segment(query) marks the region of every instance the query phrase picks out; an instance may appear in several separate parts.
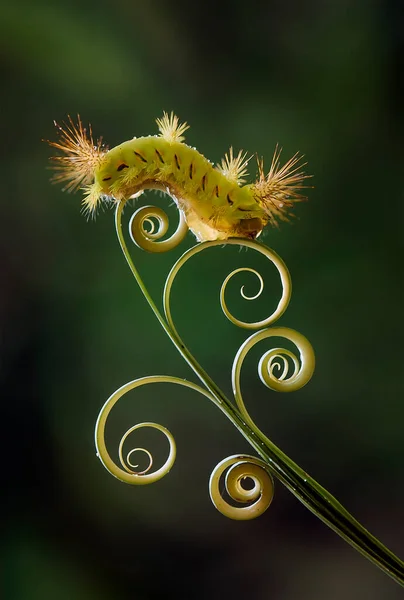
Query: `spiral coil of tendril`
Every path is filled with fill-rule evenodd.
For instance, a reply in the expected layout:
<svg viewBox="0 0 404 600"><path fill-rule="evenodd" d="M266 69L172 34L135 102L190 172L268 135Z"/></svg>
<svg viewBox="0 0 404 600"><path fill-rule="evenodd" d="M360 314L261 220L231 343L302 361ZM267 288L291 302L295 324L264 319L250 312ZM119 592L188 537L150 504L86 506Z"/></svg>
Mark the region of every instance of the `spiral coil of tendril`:
<svg viewBox="0 0 404 600"><path fill-rule="evenodd" d="M120 461L122 468L115 463L110 456L107 450L105 440L105 428L107 419L112 409L119 399L128 392L141 386L166 380L166 378L152 377L146 377L128 383L114 392L106 402L99 415L96 426L95 437L95 441L97 453L105 468L113 475L123 482L135 485L141 485L156 482L169 472L174 463L176 455L176 446L175 441L171 433L164 427L158 424L150 422L140 423L128 429L120 440L118 452ZM123 446L129 435L135 431L144 427L148 427L156 429L162 432L168 441L169 445L169 453L164 465L152 473L149 473L153 463L153 458L151 453L147 450L143 448L135 448L129 451L125 459L123 455ZM139 471L132 470L138 466L131 463L131 457L136 451L140 451L146 454L149 459L149 464L146 469Z"/></svg>
<svg viewBox="0 0 404 600"><path fill-rule="evenodd" d="M188 228L183 214L180 210L179 217L179 222L176 230L168 239L159 241L167 233L169 224L168 216L163 209L155 206L148 205L140 208L134 212L130 220L129 227L130 235L133 242L139 247L144 250L155 253L166 252L176 247L184 238L188 230Z"/></svg>
<svg viewBox="0 0 404 600"><path fill-rule="evenodd" d="M224 459L216 466L211 475L209 483L210 497L215 507L224 515L235 520L248 520L259 517L268 508L272 501L274 493L273 480L266 464L255 457L247 455L235 455ZM233 501L245 504L249 502L248 506L234 506L225 500L219 488L220 477L228 469L225 479L225 488L228 495ZM242 486L245 479L251 479L254 485L250 490Z"/></svg>
<svg viewBox="0 0 404 600"><path fill-rule="evenodd" d="M96 444L99 457L111 474L125 482L140 485L155 482L169 472L175 461L176 450L174 438L166 428L155 423L140 423L131 427L122 437L118 449L121 468L110 458L105 443L105 426L108 415L118 400L130 390L152 383L172 383L185 386L199 392L212 401L230 418L223 401L224 397L187 350L176 329L171 314L170 297L173 284L180 269L195 255L209 248L223 245L223 241L201 243L186 251L173 266L166 280L163 295L165 322L150 298L130 257L121 231L121 219L123 206L118 205L116 219L118 236L127 261L142 290L166 331L180 349L184 357L204 382L209 391L190 382L173 377L151 376L132 381L120 388L107 400L98 418L96 429ZM241 393L240 378L242 365L249 350L259 342L269 337L283 337L294 343L299 350L300 360L288 349L276 348L265 352L259 362L258 371L262 382L273 391L294 391L308 382L314 370L314 352L305 337L291 329L272 326L286 310L291 296L291 280L286 266L276 253L259 243L244 239L228 239L226 244L246 247L257 251L276 267L281 281L282 293L277 307L268 317L260 321L250 323L239 320L229 311L225 299L227 286L232 277L241 272L251 272L258 278L259 288L255 295L247 296L242 285L240 293L245 300L254 300L260 296L264 288L264 281L260 273L249 267L235 269L225 278L220 291L220 304L225 315L234 325L246 329L259 329L246 340L237 353L233 364L232 379L234 395L239 412L254 432L266 439L247 413ZM235 455L221 461L213 471L209 483L210 495L217 509L230 518L241 520L258 517L270 504L273 497L273 481L265 462L255 457ZM168 232L168 217L161 208L146 205L135 212L129 222L130 237L140 248L152 252L164 252L172 249L182 241L187 231L185 220L181 212L177 229L167 240L160 240ZM124 458L123 448L128 436L142 427L152 427L162 432L169 442L169 453L164 465L155 471L150 473L153 463L152 454L144 448L132 448ZM131 460L134 452L143 452L148 457L149 465L141 471ZM244 506L233 506L222 497L219 488L221 478L226 470L225 489L232 500ZM248 490L242 485L246 477L253 481L253 488ZM289 375L290 360L294 371Z"/></svg>

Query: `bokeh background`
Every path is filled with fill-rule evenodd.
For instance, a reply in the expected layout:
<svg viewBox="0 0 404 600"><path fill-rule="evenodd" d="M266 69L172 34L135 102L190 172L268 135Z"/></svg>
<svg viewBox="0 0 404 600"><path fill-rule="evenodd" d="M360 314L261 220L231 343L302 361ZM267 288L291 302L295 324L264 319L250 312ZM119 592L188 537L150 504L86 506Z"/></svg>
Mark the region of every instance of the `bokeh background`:
<svg viewBox="0 0 404 600"><path fill-rule="evenodd" d="M178 458L170 475L152 486L128 487L109 475L95 456L93 432L97 414L111 392L129 380L152 373L194 378L158 325L131 276L118 247L110 209L90 223L80 214L80 198L49 184L48 149L41 139L55 139L52 122L79 113L111 147L131 137L156 133L155 118L172 109L191 125L186 140L216 163L231 145L271 158L276 142L283 146L285 159L299 149L307 157L314 187L293 224L267 231L263 240L284 257L295 285L291 305L279 323L305 333L317 352L317 370L308 387L284 397L264 388L255 373L259 352L251 354L243 371L243 391L252 416L277 444L326 487L393 551L404 557L404 458L402 358L403 92L399 77L403 69L403 25L399 0L359 0L260 2L86 0L52 1L15 0L2 9L0 30L2 107L1 298L2 457L5 593L7 600L111 600L173 598L281 600L336 599L396 600L403 591L314 517L278 483L272 507L259 520L243 523L229 521L215 510L208 496L208 479L215 464L227 455L249 451L248 445L212 404L188 391L161 385L128 395L113 413L109 435L112 453L121 433L140 420L154 420L171 429L178 443ZM211 376L230 394L231 360L247 334L230 324L219 310L218 291L225 275L237 265L260 266L268 285L257 303L241 303L238 292L241 282L253 293L257 282L247 276L229 289L229 306L241 318L263 318L277 302L280 290L276 274L251 253L228 248L207 251L182 271L174 289L173 312L179 331ZM158 257L130 248L150 290L159 302L165 277L177 257L194 243L191 233L179 249ZM137 438L163 459L166 443L151 432ZM146 200L168 207L167 199L151 193Z"/></svg>

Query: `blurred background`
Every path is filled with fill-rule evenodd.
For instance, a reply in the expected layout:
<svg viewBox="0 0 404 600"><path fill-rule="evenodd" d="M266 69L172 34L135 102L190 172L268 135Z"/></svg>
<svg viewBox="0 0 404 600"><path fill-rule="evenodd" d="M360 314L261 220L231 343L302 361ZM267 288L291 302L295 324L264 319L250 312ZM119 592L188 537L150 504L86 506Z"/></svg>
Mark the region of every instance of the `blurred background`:
<svg viewBox="0 0 404 600"><path fill-rule="evenodd" d="M205 1L201 3L118 0L12 1L1 11L1 62L3 198L1 205L1 295L3 490L5 597L9 600L111 600L173 598L281 600L336 599L396 600L403 590L322 524L278 483L272 507L258 520L239 523L224 518L211 504L207 488L211 470L224 456L251 451L247 443L215 407L191 391L160 385L127 394L112 414L107 440L113 457L121 435L132 425L145 419L166 425L178 442L177 462L169 475L152 486L131 487L110 476L96 457L93 436L97 415L108 395L129 380L156 373L196 379L162 331L133 280L117 244L111 210L89 223L80 213L80 195L68 195L49 183L49 149L40 139L56 139L52 122L78 113L110 147L132 137L157 133L155 118L172 109L191 125L186 141L216 163L231 145L271 159L276 142L283 146L285 160L298 150L306 155L314 187L293 224L267 231L261 239L281 255L290 269L294 287L291 304L279 323L306 334L316 350L317 366L312 382L299 392L284 396L268 391L257 378L256 361L270 346L263 343L249 355L242 378L245 401L255 421L282 449L331 491L356 517L398 555L404 556L404 508L402 225L403 101L403 23L399 0L356 0L268 2ZM240 301L239 286L254 294L257 282L246 274L229 286L229 306L239 318L263 319L278 302L280 287L276 272L248 251L220 247L200 254L180 273L173 292L173 314L180 332L202 365L229 395L232 357L249 333L230 324L221 312L217 296L224 277L236 266L258 266L267 281L263 296L253 304ZM166 255L148 255L131 245L133 257L157 302L171 264L195 241L190 233L182 245ZM145 445L162 461L167 443L153 432L141 432L132 445ZM140 201L168 207L169 199L150 193ZM250 177L255 178L256 166L251 162ZM175 208L168 211L175 223Z"/></svg>

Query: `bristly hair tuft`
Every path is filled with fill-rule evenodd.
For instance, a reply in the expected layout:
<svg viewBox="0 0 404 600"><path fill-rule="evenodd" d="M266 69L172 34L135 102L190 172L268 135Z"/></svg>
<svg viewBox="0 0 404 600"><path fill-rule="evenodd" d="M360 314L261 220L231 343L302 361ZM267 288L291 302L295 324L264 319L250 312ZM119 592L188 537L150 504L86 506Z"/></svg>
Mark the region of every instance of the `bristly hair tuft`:
<svg viewBox="0 0 404 600"><path fill-rule="evenodd" d="M258 202L262 205L269 216L272 224L278 226L277 220L289 221L289 216L294 216L290 209L296 202L308 200L306 196L299 191L311 186L302 185L305 180L312 177L311 175L306 175L302 169L307 163L301 163L303 156L297 153L281 167L280 164L280 157L282 150L276 146L270 169L267 175L265 176L263 160L257 157L258 169L258 180L252 187Z"/></svg>
<svg viewBox="0 0 404 600"><path fill-rule="evenodd" d="M230 147L229 151L221 161L221 163L216 164L216 169L231 181L237 184L242 184L246 182L244 176L248 174L247 166L251 157L247 159L247 154L240 150L238 154L234 156L232 147Z"/></svg>
<svg viewBox="0 0 404 600"><path fill-rule="evenodd" d="M183 135L185 131L189 129L187 123L180 124L177 116L172 111L170 115L164 111L163 113L163 117L156 120L160 134L165 140L171 143L176 142L181 142L185 139Z"/></svg>
<svg viewBox="0 0 404 600"><path fill-rule="evenodd" d="M108 149L102 142L102 138L97 139L94 143L91 125L86 129L83 125L79 115L77 115L77 126L74 122L70 115L68 115L68 123L62 123L60 126L55 120L54 122L59 138L57 142L46 140L49 145L64 153L50 158L57 163L52 167L56 172L51 181L55 183L65 183L64 190L71 192L76 192L79 188L87 186L93 181L95 168L99 165Z"/></svg>
<svg viewBox="0 0 404 600"><path fill-rule="evenodd" d="M96 218L97 211L102 203L99 201L107 199L103 195L101 186L96 182L90 185L87 185L82 188L85 193L82 202L82 213L88 217L86 218Z"/></svg>

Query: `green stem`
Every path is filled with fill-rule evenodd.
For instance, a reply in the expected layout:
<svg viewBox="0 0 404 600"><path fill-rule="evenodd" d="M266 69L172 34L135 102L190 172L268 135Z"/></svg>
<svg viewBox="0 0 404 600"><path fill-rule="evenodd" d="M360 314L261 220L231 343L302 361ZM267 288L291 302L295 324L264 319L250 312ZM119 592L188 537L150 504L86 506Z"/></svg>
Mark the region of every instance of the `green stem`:
<svg viewBox="0 0 404 600"><path fill-rule="evenodd" d="M224 413L267 464L272 473L313 513L350 544L398 583L404 587L404 563L367 530L324 488L311 477L256 428L246 423L239 411L210 377L192 355L176 332L174 332L164 318L149 294L129 254L122 230L121 220L124 203L122 200L117 206L115 217L117 235L124 256L144 296L162 327L183 358L219 403Z"/></svg>

